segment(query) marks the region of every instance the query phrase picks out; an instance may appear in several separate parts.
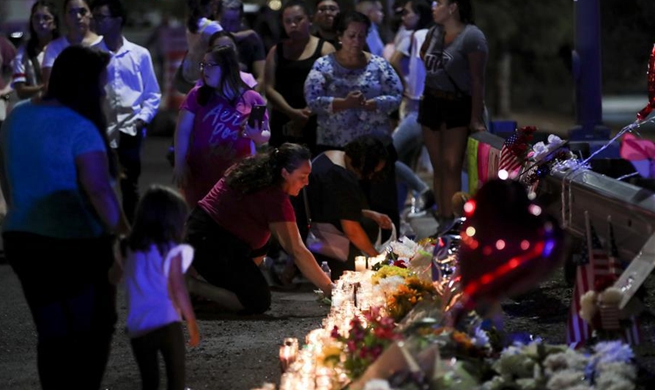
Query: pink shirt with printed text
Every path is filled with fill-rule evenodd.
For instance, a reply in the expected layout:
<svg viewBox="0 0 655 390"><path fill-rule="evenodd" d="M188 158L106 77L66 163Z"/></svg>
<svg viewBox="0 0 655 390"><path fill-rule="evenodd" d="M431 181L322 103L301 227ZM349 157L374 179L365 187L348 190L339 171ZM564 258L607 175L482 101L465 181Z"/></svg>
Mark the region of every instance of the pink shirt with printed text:
<svg viewBox="0 0 655 390"><path fill-rule="evenodd" d="M253 90L247 90L241 96L234 107L227 100L217 95L210 99L208 103L203 106L198 104L197 98L200 87L196 86L187 95L180 108L194 114L194 123L189 142L187 158L190 174L189 184L182 190L190 207L194 207L198 201L204 197L218 181L232 164L244 158L255 154L255 143L250 139L242 136L243 129L242 125L250 113L252 106L266 104L260 94Z"/></svg>

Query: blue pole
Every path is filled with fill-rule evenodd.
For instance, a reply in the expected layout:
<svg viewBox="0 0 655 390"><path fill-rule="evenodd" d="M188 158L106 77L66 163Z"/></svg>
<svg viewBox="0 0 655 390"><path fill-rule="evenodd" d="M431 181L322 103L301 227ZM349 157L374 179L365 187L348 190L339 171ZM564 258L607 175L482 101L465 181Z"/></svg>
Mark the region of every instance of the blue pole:
<svg viewBox="0 0 655 390"><path fill-rule="evenodd" d="M610 129L602 125L602 88L601 65L600 30L600 11L599 0L574 0L575 14L575 48L572 58L576 92L576 116L578 126L569 131L569 140L592 140L609 139Z"/></svg>

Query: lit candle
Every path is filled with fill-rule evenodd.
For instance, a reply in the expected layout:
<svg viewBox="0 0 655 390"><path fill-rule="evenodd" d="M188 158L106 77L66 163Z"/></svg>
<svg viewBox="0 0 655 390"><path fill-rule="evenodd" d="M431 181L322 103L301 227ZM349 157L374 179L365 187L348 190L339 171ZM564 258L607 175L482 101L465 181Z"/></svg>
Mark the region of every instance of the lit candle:
<svg viewBox="0 0 655 390"><path fill-rule="evenodd" d="M355 271L360 272L362 272L366 270L366 257L364 256L356 256L355 259Z"/></svg>
<svg viewBox="0 0 655 390"><path fill-rule="evenodd" d="M287 345L281 345L279 355L281 371L283 374L288 368L296 359L296 354L294 350L293 346Z"/></svg>

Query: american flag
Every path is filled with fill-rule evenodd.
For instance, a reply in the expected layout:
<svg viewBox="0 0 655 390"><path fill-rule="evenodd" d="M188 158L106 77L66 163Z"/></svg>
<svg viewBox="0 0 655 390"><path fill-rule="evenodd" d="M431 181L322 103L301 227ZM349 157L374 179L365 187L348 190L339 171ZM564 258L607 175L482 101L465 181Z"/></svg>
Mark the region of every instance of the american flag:
<svg viewBox="0 0 655 390"><path fill-rule="evenodd" d="M516 171L522 166L522 162L520 156L518 156L512 148L519 140L521 138L519 133L515 131L510 137L506 139L501 149L500 156L500 160L498 168L499 171L504 170L508 173L510 178L516 177L516 174L512 174Z"/></svg>
<svg viewBox="0 0 655 390"><path fill-rule="evenodd" d="M579 313L581 308L580 299L586 292L594 288L596 274L595 269L598 265L599 271L603 272L602 264L608 265L609 257L603 250L593 226L590 233L591 243L588 243L589 239L585 240L582 251L580 255L581 260L578 265L576 272L576 277L571 302L570 310L567 325L567 343L571 346L578 346L591 338L592 332L590 325L580 317Z"/></svg>
<svg viewBox="0 0 655 390"><path fill-rule="evenodd" d="M612 230L610 234L611 253L609 254L605 251L594 228L590 227L581 255L582 260L579 264L576 271L576 277L567 324L567 343L574 348L584 343L593 335L590 325L580 317L579 313L581 308L580 299L587 291L593 290L596 283L599 279L620 275L622 271L618 261L618 251L614 242ZM634 344L639 344L639 331L638 326L634 320L633 325L627 329L624 336L627 343Z"/></svg>

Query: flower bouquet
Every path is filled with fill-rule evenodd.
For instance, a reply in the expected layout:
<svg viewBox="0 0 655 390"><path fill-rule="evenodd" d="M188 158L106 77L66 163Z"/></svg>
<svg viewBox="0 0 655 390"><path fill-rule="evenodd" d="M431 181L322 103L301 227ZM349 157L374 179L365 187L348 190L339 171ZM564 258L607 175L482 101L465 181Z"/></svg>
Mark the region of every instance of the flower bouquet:
<svg viewBox="0 0 655 390"><path fill-rule="evenodd" d="M424 301L433 301L438 308L441 304L433 283L422 280L415 276L408 276L392 295L387 298L387 302L386 311L396 322L400 322L414 307L418 303Z"/></svg>
<svg viewBox="0 0 655 390"><path fill-rule="evenodd" d="M398 240L390 243L390 250L384 260L374 264L372 268L375 272L384 266L390 265L402 268L408 268L420 276L425 273L425 270L429 269L433 248L435 244L435 240L431 238L422 239L418 243L406 237L402 237Z"/></svg>
<svg viewBox="0 0 655 390"><path fill-rule="evenodd" d="M484 383L482 389L487 390L515 389L520 390L538 389L559 390L599 390L611 389L622 390L634 389L636 377L636 367L631 363L634 355L629 346L620 342L601 342L588 351L576 351L563 345L548 345L538 341L525 345L516 345L506 348L501 354L500 358L494 362L493 367L496 374L492 379Z"/></svg>
<svg viewBox="0 0 655 390"><path fill-rule="evenodd" d="M527 163L518 179L528 187L536 187L540 179L552 172L553 168L567 163L572 160L577 162L577 158L567 147L568 142L561 139L557 136L552 134L548 136L547 143L543 142L538 142L532 146L532 150L527 153Z"/></svg>
<svg viewBox="0 0 655 390"><path fill-rule="evenodd" d="M399 336L394 332L395 324L392 318L380 316L380 308L372 308L364 313L364 321L355 316L350 323L350 330L347 336L342 336L336 326L332 331L331 337L335 340L342 344L343 351L337 354L330 354L325 356L324 361L327 364L342 364L347 374L351 379L355 379L361 376L371 363L373 363L393 341L399 339Z"/></svg>

